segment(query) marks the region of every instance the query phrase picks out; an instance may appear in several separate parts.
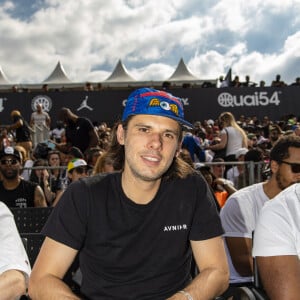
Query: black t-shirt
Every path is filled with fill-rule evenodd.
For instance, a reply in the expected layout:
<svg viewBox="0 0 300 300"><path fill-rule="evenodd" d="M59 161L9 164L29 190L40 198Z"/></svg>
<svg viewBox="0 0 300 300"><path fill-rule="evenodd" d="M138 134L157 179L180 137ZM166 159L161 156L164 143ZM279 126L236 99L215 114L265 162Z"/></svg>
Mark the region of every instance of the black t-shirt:
<svg viewBox="0 0 300 300"><path fill-rule="evenodd" d="M4 187L2 182L0 180L0 200L5 203L8 207L20 207L18 208L34 207L34 193L36 188L38 184L35 183L30 181L21 180L20 183L16 189L12 190L6 190Z"/></svg>
<svg viewBox="0 0 300 300"><path fill-rule="evenodd" d="M15 132L16 136L16 142L22 142L31 141L31 135L28 123L26 122L22 116L14 116L13 119L13 123L15 123L20 120L22 120L23 124L23 125L17 128L16 128Z"/></svg>
<svg viewBox="0 0 300 300"><path fill-rule="evenodd" d="M75 123L71 123L66 127L65 132L67 142L71 143L73 147L77 147L84 153L85 151L88 147L90 142L90 138L89 133L90 131L94 130L94 127L90 120L86 118L79 117L76 121Z"/></svg>
<svg viewBox="0 0 300 300"><path fill-rule="evenodd" d="M151 202L145 205L138 205L126 197L121 186L121 173L110 174L103 178L96 176L88 178L72 183L63 195L48 221L43 232L51 238L80 251L80 266L83 277L81 289L82 294L88 299L165 299L185 287L190 279L191 250L189 240L204 240L223 234L222 228L213 198L209 188L202 176L198 175L191 176L185 179L163 180L156 196Z"/></svg>

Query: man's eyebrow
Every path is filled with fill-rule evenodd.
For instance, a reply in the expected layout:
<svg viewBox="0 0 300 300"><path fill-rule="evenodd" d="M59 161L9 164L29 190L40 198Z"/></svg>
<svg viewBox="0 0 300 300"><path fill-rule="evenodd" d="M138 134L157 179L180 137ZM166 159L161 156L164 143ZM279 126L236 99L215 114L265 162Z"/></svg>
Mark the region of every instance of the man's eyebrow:
<svg viewBox="0 0 300 300"><path fill-rule="evenodd" d="M134 124L134 127L142 127L151 128L149 129L153 128L153 126L148 124L142 123L138 123ZM164 131L165 132L174 133L172 134L179 135L179 130L173 129L175 130L166 128Z"/></svg>

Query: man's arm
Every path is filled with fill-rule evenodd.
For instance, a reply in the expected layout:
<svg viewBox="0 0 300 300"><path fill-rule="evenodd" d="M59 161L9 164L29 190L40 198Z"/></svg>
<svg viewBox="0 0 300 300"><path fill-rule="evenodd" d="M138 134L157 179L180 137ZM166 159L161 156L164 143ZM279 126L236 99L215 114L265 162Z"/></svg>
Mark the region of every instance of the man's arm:
<svg viewBox="0 0 300 300"><path fill-rule="evenodd" d="M300 298L300 262L298 256L294 255L287 255L285 256L271 256L267 257L257 256L256 259L259 271L263 286L269 297L273 300L279 300L283 299L290 300L296 300Z"/></svg>
<svg viewBox="0 0 300 300"><path fill-rule="evenodd" d="M212 299L224 292L228 286L229 282L229 271L223 241L221 237L217 237L202 241L191 241L191 246L196 263L200 272L188 286L184 290L192 296L194 300L205 300ZM180 293L177 293L168 300L182 299L187 300L186 296Z"/></svg>
<svg viewBox="0 0 300 300"><path fill-rule="evenodd" d="M34 206L37 207L47 207L47 204L44 193L41 187L40 186L36 186L34 194Z"/></svg>
<svg viewBox="0 0 300 300"><path fill-rule="evenodd" d="M46 119L46 125L49 129L51 125L51 119L48 113L47 112Z"/></svg>
<svg viewBox="0 0 300 300"><path fill-rule="evenodd" d="M29 280L29 295L32 300L36 299L41 300L57 299L64 300L80 300L62 280L67 271L75 258L78 251L61 243L55 241L47 237L46 237L36 261Z"/></svg>
<svg viewBox="0 0 300 300"><path fill-rule="evenodd" d="M25 278L24 274L20 271L16 270L10 270L3 272L0 276L0 283L1 299L4 300L8 300L15 299L21 296L26 294L26 287Z"/></svg>
<svg viewBox="0 0 300 300"><path fill-rule="evenodd" d="M92 127L94 128L89 131L89 148L98 146L99 144L99 137L97 132L95 128L96 127Z"/></svg>
<svg viewBox="0 0 300 300"><path fill-rule="evenodd" d="M225 237L227 245L233 265L236 270L241 276L245 277L252 276L253 274L253 269L252 246L252 239L248 238L236 237Z"/></svg>

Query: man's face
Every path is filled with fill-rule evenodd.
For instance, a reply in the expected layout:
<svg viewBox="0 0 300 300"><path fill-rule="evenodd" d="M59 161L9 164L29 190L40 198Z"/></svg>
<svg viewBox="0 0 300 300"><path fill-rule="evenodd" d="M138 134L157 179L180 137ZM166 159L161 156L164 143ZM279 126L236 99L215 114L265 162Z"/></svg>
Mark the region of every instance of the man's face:
<svg viewBox="0 0 300 300"><path fill-rule="evenodd" d="M160 179L162 175L166 172L172 163L180 148L179 138L180 132L180 127L178 123L170 118L158 116L146 115L137 115L130 120L126 132L120 124L117 131L118 142L125 147L125 159L124 174L139 180L146 181L155 181Z"/></svg>
<svg viewBox="0 0 300 300"><path fill-rule="evenodd" d="M41 104L37 104L36 107L37 112L41 112L42 110L42 105Z"/></svg>
<svg viewBox="0 0 300 300"><path fill-rule="evenodd" d="M87 177L88 176L87 173L87 168L83 166L81 167L74 168L72 172L68 174L68 176L72 182L77 181L81 178Z"/></svg>
<svg viewBox="0 0 300 300"><path fill-rule="evenodd" d="M19 176L20 166L21 168L20 162L18 159L11 155L7 155L3 157L2 157L0 161L0 170L4 178L8 180L15 179Z"/></svg>
<svg viewBox="0 0 300 300"><path fill-rule="evenodd" d="M277 164L277 170L273 173L275 173L275 177L279 188L283 190L289 186L297 182L300 182L300 172L296 173L292 172L292 168L289 164L285 163L279 163L281 164ZM290 147L289 150L289 158L284 159L285 162L291 163L295 163L300 164L300 148Z"/></svg>
<svg viewBox="0 0 300 300"><path fill-rule="evenodd" d="M280 134L279 133L277 130L273 130L271 131L270 132L270 139L273 141L277 141L279 137Z"/></svg>

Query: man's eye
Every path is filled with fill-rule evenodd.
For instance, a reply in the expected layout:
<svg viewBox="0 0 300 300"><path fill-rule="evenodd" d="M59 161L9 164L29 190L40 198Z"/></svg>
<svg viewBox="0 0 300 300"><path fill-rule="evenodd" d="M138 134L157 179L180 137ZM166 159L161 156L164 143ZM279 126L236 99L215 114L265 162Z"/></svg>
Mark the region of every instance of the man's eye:
<svg viewBox="0 0 300 300"><path fill-rule="evenodd" d="M168 133L166 133L165 136L166 137L170 139L174 139L175 138L174 134Z"/></svg>
<svg viewBox="0 0 300 300"><path fill-rule="evenodd" d="M149 130L149 129L144 127L140 127L139 130L139 131L144 132L148 132Z"/></svg>

